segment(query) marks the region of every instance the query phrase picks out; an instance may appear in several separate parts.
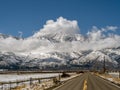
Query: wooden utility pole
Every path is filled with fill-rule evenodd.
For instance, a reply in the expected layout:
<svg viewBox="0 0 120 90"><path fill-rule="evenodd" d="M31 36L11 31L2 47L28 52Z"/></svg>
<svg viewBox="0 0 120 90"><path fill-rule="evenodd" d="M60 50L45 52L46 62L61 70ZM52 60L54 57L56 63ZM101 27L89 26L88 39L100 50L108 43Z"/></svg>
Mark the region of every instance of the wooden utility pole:
<svg viewBox="0 0 120 90"><path fill-rule="evenodd" d="M104 59L103 68L103 73L107 72L106 71L106 66L105 57L104 55Z"/></svg>
<svg viewBox="0 0 120 90"><path fill-rule="evenodd" d="M118 63L118 67L119 79L120 77L120 59Z"/></svg>
<svg viewBox="0 0 120 90"><path fill-rule="evenodd" d="M118 72L119 76L118 76L120 79L120 62L118 62Z"/></svg>
<svg viewBox="0 0 120 90"><path fill-rule="evenodd" d="M119 79L120 77L120 69L119 71Z"/></svg>
<svg viewBox="0 0 120 90"><path fill-rule="evenodd" d="M93 71L95 72L99 70L97 68L98 64L97 59L101 56L98 56L95 60L93 64Z"/></svg>

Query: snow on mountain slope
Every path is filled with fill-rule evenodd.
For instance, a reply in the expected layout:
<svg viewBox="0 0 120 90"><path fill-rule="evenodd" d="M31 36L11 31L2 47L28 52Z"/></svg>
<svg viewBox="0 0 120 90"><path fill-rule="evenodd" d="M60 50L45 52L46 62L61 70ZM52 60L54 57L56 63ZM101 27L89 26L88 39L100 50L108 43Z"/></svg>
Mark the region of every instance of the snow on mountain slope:
<svg viewBox="0 0 120 90"><path fill-rule="evenodd" d="M17 37L14 37L10 35L7 35L0 33L0 39L5 39L10 38L14 38L19 40L21 38Z"/></svg>
<svg viewBox="0 0 120 90"><path fill-rule="evenodd" d="M99 63L104 61L104 56L106 60L106 62L116 65L120 62L120 36L115 34L104 34L104 32L106 32L110 30L115 30L118 28L115 26L107 26L104 28L97 28L95 25L89 33L88 31L87 35L83 35L80 33L80 29L78 25L76 20L68 20L62 17L61 17L56 20L57 21L49 20L48 20L42 29L41 29L33 35L29 37L22 39L23 38L18 38L8 35L0 34L0 66L4 66L27 67L35 67L48 66L52 66L59 65L57 66L64 65L83 65L85 61L86 62L93 62L95 61Z"/></svg>
<svg viewBox="0 0 120 90"><path fill-rule="evenodd" d="M103 62L105 60L107 62L109 62L117 65L118 64L117 61L116 61L113 59L108 55L106 54L108 53L102 53L102 51L92 51L91 53L86 55L86 56L83 57L85 58L80 60L83 62L89 62L90 60L90 62L94 61L99 62Z"/></svg>

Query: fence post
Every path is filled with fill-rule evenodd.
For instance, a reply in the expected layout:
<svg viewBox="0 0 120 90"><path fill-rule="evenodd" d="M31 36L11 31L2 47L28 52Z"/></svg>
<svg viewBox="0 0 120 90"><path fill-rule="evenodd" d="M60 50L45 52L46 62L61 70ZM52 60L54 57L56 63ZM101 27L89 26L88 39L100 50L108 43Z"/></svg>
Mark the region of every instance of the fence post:
<svg viewBox="0 0 120 90"><path fill-rule="evenodd" d="M11 82L9 82L10 86L10 90L11 90Z"/></svg>
<svg viewBox="0 0 120 90"><path fill-rule="evenodd" d="M16 79L16 85L18 88L18 81Z"/></svg>
<svg viewBox="0 0 120 90"><path fill-rule="evenodd" d="M32 78L30 78L30 87L32 84Z"/></svg>
<svg viewBox="0 0 120 90"><path fill-rule="evenodd" d="M3 87L3 82L2 85L2 90L4 90Z"/></svg>
<svg viewBox="0 0 120 90"><path fill-rule="evenodd" d="M41 80L39 78L38 81L39 85L41 82Z"/></svg>
<svg viewBox="0 0 120 90"><path fill-rule="evenodd" d="M53 79L53 82L56 86L57 82L57 78L55 76Z"/></svg>
<svg viewBox="0 0 120 90"><path fill-rule="evenodd" d="M59 73L59 82L61 79L61 75Z"/></svg>

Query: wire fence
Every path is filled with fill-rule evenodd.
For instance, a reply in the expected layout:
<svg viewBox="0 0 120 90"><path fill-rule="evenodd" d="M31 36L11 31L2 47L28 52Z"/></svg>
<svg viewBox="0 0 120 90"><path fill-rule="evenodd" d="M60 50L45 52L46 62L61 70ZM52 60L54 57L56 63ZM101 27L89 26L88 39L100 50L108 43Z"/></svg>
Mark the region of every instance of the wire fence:
<svg viewBox="0 0 120 90"><path fill-rule="evenodd" d="M52 82L52 85L55 81L57 77L56 76L55 77L47 77L47 78L30 78L26 80L16 80L16 81L10 81L10 82L0 82L0 90L16 90L15 88L24 88L26 87L29 86L30 88L33 88L35 85L37 86L37 85L40 85L41 83L43 83L43 82L49 82L49 81ZM44 87L44 85L42 85L41 87ZM23 89L26 90L26 89ZM18 89L17 89L18 90ZM20 89L19 89L20 90ZM28 90L29 90L29 89Z"/></svg>

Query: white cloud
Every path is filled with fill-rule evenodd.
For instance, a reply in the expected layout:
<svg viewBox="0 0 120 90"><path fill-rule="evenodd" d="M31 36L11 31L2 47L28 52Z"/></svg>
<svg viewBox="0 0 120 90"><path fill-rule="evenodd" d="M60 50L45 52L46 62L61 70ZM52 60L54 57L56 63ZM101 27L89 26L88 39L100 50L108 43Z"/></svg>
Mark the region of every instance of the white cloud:
<svg viewBox="0 0 120 90"><path fill-rule="evenodd" d="M106 29L109 30L114 31L118 29L118 27L116 26L106 26Z"/></svg>
<svg viewBox="0 0 120 90"><path fill-rule="evenodd" d="M70 34L76 34L80 33L80 30L76 20L71 21L66 19L62 17L59 17L56 21L50 20L48 20L44 26L44 28L40 29L40 31L36 33L35 33L33 37L39 37L41 35L46 34L50 34L53 33L51 34L56 33L61 33L65 34L63 33Z"/></svg>
<svg viewBox="0 0 120 90"><path fill-rule="evenodd" d="M94 41L102 39L104 36L102 33L102 31L98 29L98 28L94 26L92 29L92 31L87 33L89 40L90 40Z"/></svg>
<svg viewBox="0 0 120 90"><path fill-rule="evenodd" d="M77 35L77 38L83 38L78 40L80 41L64 42L56 42L58 43L51 42L47 39L35 38L40 36L47 35L57 33L58 33L58 35L62 33L62 35L65 34L67 34L71 36L75 36L76 34L80 34L80 30L76 20L69 20L62 18L64 17L59 17L56 21L50 20L49 19L41 30L37 32L32 36L24 39L17 40L11 37L4 39L1 38L0 41L0 51L10 52L23 53L29 53L31 52L41 54L39 53L44 53L56 51L63 52L70 52L74 51L87 50L91 49L95 50L107 48L113 47L117 47L120 46L120 37L119 35L109 34L111 35L106 35L103 33L109 31L107 30L111 30L113 31L117 29L119 28L115 26L107 26L104 28L99 28L95 26L87 33L87 39L85 36L81 35Z"/></svg>
<svg viewBox="0 0 120 90"><path fill-rule="evenodd" d="M106 32L110 30L114 31L118 29L118 27L116 26L107 26L103 28L99 28L95 26L93 26L91 30L92 31L87 33L89 42L86 47L88 48L86 49L92 49L96 50L100 49L109 48L116 47L120 46L120 36L118 35L116 35L108 33L108 35L104 34L104 32Z"/></svg>
<svg viewBox="0 0 120 90"><path fill-rule="evenodd" d="M19 37L22 38L23 32L19 31L18 34L19 32Z"/></svg>
<svg viewBox="0 0 120 90"><path fill-rule="evenodd" d="M101 28L102 31L105 32L110 30L111 31L115 31L119 28L116 26L106 26L105 28Z"/></svg>

